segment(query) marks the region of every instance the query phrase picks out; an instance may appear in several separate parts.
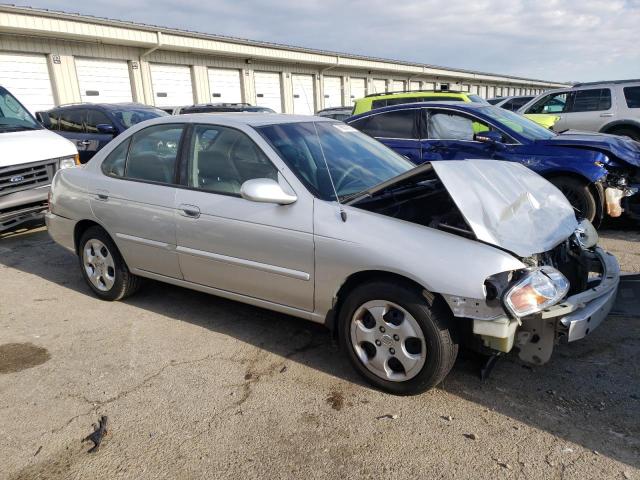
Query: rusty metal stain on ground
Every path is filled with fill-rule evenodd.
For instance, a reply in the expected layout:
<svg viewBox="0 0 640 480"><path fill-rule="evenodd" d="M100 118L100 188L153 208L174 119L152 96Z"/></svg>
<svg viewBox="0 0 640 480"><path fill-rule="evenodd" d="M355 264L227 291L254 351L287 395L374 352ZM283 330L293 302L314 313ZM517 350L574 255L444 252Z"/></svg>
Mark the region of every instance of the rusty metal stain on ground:
<svg viewBox="0 0 640 480"><path fill-rule="evenodd" d="M334 391L325 399L326 403L330 404L333 409L339 411L343 408L344 404L344 398L343 394L339 392Z"/></svg>
<svg viewBox="0 0 640 480"><path fill-rule="evenodd" d="M622 275L620 278L620 282L617 297L613 307L611 311L611 315L640 318L640 274L635 274L631 275Z"/></svg>
<svg viewBox="0 0 640 480"><path fill-rule="evenodd" d="M31 343L9 343L0 345L0 374L13 373L17 372L40 365L48 361L51 357L49 353L45 348L39 347Z"/></svg>

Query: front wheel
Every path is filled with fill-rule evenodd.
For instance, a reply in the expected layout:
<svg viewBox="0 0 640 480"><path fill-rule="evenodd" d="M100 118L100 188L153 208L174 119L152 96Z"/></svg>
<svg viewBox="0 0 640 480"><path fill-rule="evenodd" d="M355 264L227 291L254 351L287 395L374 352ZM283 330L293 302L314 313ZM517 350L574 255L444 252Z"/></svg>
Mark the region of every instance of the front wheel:
<svg viewBox="0 0 640 480"><path fill-rule="evenodd" d="M141 278L131 274L124 260L113 242L105 230L97 226L88 228L82 235L79 244L79 256L81 271L83 276L90 287L97 296L103 300L114 301L122 299L134 293L139 287Z"/></svg>
<svg viewBox="0 0 640 480"><path fill-rule="evenodd" d="M549 179L565 196L569 202L576 210L576 216L580 218L584 218L595 224L598 211L597 203L588 183L572 177L556 177Z"/></svg>
<svg viewBox="0 0 640 480"><path fill-rule="evenodd" d="M454 364L457 355L458 347L452 326L452 315L438 297L430 306L419 289L407 284L378 281L361 285L352 291L346 299L340 311L339 322L339 336L341 345L357 372L372 385L388 392L401 395L417 394L432 388L444 379Z"/></svg>

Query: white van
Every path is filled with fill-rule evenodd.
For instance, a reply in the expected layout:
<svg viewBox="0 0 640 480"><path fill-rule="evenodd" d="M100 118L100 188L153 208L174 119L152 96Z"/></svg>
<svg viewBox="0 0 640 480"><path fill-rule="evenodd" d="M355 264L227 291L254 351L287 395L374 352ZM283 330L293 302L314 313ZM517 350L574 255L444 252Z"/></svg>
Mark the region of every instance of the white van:
<svg viewBox="0 0 640 480"><path fill-rule="evenodd" d="M0 86L0 232L16 226L21 223L42 216L47 207L49 187L55 173L59 169L73 167L80 163L77 150L72 142L44 128L9 91Z"/></svg>

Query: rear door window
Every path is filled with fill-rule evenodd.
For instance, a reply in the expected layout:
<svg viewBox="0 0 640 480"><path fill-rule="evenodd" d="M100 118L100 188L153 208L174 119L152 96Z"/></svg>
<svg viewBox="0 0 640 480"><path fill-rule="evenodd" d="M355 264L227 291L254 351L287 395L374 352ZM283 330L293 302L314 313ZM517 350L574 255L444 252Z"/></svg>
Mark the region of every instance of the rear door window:
<svg viewBox="0 0 640 480"><path fill-rule="evenodd" d="M640 86L634 86L632 87L626 87L623 89L625 98L628 108L640 108Z"/></svg>
<svg viewBox="0 0 640 480"><path fill-rule="evenodd" d="M59 125L60 126L59 130L63 132L76 133L84 133L84 111L80 110L64 110L60 112Z"/></svg>
<svg viewBox="0 0 640 480"><path fill-rule="evenodd" d="M133 135L124 173L127 178L159 183L169 184L174 183L175 173L178 155L178 151L183 130L183 124L164 124L146 128Z"/></svg>
<svg viewBox="0 0 640 480"><path fill-rule="evenodd" d="M370 136L378 138L419 139L418 122L418 109L412 109L408 110L401 110L372 115L351 124L356 128Z"/></svg>
<svg viewBox="0 0 640 480"><path fill-rule="evenodd" d="M602 89L595 89L579 90L575 91L572 105L568 111L571 112L584 112L609 110L611 107L611 91L607 87Z"/></svg>

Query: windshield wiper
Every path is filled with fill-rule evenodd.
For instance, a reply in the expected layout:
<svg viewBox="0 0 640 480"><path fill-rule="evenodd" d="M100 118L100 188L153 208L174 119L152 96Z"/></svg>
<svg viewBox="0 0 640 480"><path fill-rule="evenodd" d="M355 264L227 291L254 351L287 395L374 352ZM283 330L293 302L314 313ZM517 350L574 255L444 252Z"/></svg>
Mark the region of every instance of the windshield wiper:
<svg viewBox="0 0 640 480"><path fill-rule="evenodd" d="M20 125L16 125L2 124L0 122L0 129L9 130L35 130L38 128L36 127Z"/></svg>

